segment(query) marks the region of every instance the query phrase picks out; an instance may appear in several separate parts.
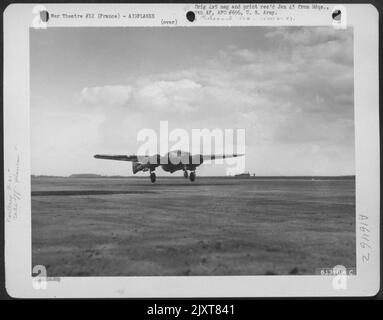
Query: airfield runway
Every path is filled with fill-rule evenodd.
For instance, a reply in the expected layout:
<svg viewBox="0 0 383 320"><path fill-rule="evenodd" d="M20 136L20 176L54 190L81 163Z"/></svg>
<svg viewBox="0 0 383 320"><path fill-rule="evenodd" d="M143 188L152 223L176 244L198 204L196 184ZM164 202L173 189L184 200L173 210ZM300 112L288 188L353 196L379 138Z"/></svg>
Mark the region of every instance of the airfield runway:
<svg viewBox="0 0 383 320"><path fill-rule="evenodd" d="M330 268L340 264L350 268L355 267L356 262L355 225L355 179L266 179L206 178L200 177L193 183L181 177L173 178L159 177L155 184L150 183L149 178L59 178L37 177L32 179L32 265L46 265L48 276L101 276L258 275L315 274L318 268Z"/></svg>

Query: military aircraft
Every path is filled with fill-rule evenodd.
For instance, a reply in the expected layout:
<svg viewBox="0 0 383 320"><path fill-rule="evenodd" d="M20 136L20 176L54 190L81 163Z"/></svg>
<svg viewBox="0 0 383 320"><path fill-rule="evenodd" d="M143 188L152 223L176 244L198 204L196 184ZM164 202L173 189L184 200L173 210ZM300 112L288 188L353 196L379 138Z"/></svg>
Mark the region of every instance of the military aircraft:
<svg viewBox="0 0 383 320"><path fill-rule="evenodd" d="M205 155L199 154L193 155L189 152L178 150L168 152L168 153L163 156L158 155L149 156L127 155L102 155L98 154L94 155L94 158L101 159L113 160L128 161L132 162L133 173L135 174L140 171L145 172L150 171L150 179L153 184L156 180L156 175L154 171L157 167L161 166L163 170L172 173L183 169L185 178L190 178L190 181L195 181L196 175L195 171L197 167L207 160L222 159L243 156L243 154L219 155ZM190 174L187 172L190 171Z"/></svg>

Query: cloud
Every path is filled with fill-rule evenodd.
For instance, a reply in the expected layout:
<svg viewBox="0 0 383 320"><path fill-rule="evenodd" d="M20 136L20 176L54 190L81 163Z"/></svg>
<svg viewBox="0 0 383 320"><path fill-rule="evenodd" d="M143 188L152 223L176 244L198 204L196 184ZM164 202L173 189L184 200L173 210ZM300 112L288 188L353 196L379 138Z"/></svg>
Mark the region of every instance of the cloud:
<svg viewBox="0 0 383 320"><path fill-rule="evenodd" d="M337 130L347 135L351 132L345 126L344 130L337 124L338 118L353 120L353 68L347 62L352 53L352 33L334 30L326 27L308 27L306 28L278 28L265 34L265 39L278 44L274 49L263 53L261 49L240 48L236 46L227 46L220 51L217 57L207 59L205 65L198 68L193 68L164 73L142 76L122 85L84 88L81 93L81 101L87 103L111 108L115 106L126 108L126 112L135 112L156 114L185 127L218 126L222 127L245 126L251 143L274 140L292 143L302 143L310 140L331 142L330 132Z"/></svg>
<svg viewBox="0 0 383 320"><path fill-rule="evenodd" d="M273 39L274 41L284 39L284 44L297 45L309 46L316 45L326 43L334 41L348 41L350 34L349 30L343 30L335 29L331 27L280 27L278 28L273 28L274 30L265 33L265 37Z"/></svg>
<svg viewBox="0 0 383 320"><path fill-rule="evenodd" d="M161 80L152 82L148 81L136 89L134 93L134 99L133 103L137 105L139 110L140 109L144 108L156 111L170 112L181 113L190 111L194 111L194 107L191 103L193 99L199 92L202 86L194 81L189 79L178 79L180 80L166 81Z"/></svg>
<svg viewBox="0 0 383 320"><path fill-rule="evenodd" d="M79 101L77 101L81 104L97 105L114 106L118 106L126 104L130 100L133 88L128 85L104 85L106 86L88 88L88 87L83 88L80 94Z"/></svg>
<svg viewBox="0 0 383 320"><path fill-rule="evenodd" d="M294 47L293 53L298 55L301 58L305 58L316 57L317 60L324 60L322 59L332 60L339 64L346 64L351 65L353 62L353 44L352 29L343 30L339 30L329 27L286 27L282 28L278 28L265 34L265 37L273 41L277 41L281 43L285 46L289 46Z"/></svg>
<svg viewBox="0 0 383 320"><path fill-rule="evenodd" d="M92 125L92 133L98 137L93 146L97 152L117 152L121 150L133 152L137 150L136 135L141 128L159 129L159 120L168 120L170 129L179 127L189 130L196 128L244 128L246 132L246 147L250 152L246 162L266 174L272 174L267 165L276 166L283 172L289 171L288 164L282 162L286 159L297 162L297 172L308 170L312 164L320 173L330 172L331 161L335 161L332 168L341 168L335 157L347 164L343 170L353 171L354 148L353 45L352 30L335 30L330 27L276 27L263 29L262 44L246 42L223 46L212 55L199 57L200 64L191 66L185 61L185 67L170 68L165 72L144 72L134 77L128 75L116 85L87 86L77 91L77 107L80 112L88 112L97 116L99 120L97 130Z"/></svg>
<svg viewBox="0 0 383 320"><path fill-rule="evenodd" d="M192 80L187 79L183 79L172 81L158 80L153 82L149 79L142 78L131 84L125 85L108 85L100 87L86 87L81 92L77 103L98 107L124 107L132 111L160 111L164 112L168 111L177 112L193 111L193 106L188 103L193 96L197 94L201 86Z"/></svg>

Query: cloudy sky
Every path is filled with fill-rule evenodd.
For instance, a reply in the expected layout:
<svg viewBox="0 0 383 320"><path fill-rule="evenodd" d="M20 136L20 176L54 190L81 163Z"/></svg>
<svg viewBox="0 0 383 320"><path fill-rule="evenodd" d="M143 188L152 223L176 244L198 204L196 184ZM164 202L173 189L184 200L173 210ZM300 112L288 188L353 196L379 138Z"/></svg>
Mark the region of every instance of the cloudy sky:
<svg viewBox="0 0 383 320"><path fill-rule="evenodd" d="M353 38L351 30L335 30L330 27L199 27L165 28L52 28L30 31L31 71L31 134L32 174L69 175L73 173L87 173L132 175L131 164L124 162L93 159L95 153L135 154L141 143L137 141L137 132L144 127L159 131L159 120L168 120L170 129L182 128L190 132L194 128L246 129L246 171L260 175L333 175L354 174ZM200 175L226 174L226 165L204 165L197 169Z"/></svg>

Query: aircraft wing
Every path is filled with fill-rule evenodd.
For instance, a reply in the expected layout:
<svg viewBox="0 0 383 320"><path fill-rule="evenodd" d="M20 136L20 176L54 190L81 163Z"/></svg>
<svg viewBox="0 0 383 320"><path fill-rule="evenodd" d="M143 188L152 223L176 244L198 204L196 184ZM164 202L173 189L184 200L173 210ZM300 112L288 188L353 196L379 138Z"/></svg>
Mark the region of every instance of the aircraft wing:
<svg viewBox="0 0 383 320"><path fill-rule="evenodd" d="M221 159L230 158L242 156L245 154L231 154L227 155L223 154L224 155L202 155L202 157L204 161L210 160Z"/></svg>
<svg viewBox="0 0 383 320"><path fill-rule="evenodd" d="M138 156L136 155L102 155L97 154L93 156L95 157L94 158L100 159L117 160L122 161L126 161L137 162L138 160Z"/></svg>

